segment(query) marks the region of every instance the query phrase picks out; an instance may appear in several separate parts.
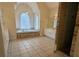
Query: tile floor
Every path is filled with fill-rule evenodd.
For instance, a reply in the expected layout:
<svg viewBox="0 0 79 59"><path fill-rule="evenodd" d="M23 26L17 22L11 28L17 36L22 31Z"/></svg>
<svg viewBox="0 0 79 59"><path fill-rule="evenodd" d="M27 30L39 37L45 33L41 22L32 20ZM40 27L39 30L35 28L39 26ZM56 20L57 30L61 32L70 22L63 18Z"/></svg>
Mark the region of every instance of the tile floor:
<svg viewBox="0 0 79 59"><path fill-rule="evenodd" d="M8 51L8 57L47 57L60 56L67 56L59 52L55 53L54 52L54 48L55 50L54 46L54 42L55 40L45 37L36 37L34 38L29 38L18 40L16 40L10 41Z"/></svg>

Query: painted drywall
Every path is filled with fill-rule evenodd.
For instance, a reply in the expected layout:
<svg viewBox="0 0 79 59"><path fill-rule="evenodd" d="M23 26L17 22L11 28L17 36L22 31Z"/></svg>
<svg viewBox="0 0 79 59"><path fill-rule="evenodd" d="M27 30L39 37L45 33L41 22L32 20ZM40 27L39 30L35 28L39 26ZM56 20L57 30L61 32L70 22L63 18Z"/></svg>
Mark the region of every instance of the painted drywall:
<svg viewBox="0 0 79 59"><path fill-rule="evenodd" d="M47 26L48 19L49 13L49 11L47 5L44 3L38 3L38 4L40 11L40 34L41 36L44 35L44 31Z"/></svg>
<svg viewBox="0 0 79 59"><path fill-rule="evenodd" d="M4 47L3 37L2 33L1 22L0 24L0 57L4 57L5 56Z"/></svg>
<svg viewBox="0 0 79 59"><path fill-rule="evenodd" d="M9 32L10 41L12 39L16 39L16 28L15 17L14 4L15 3L1 3L0 6L2 9L3 13L1 14L3 14L3 18L4 22L5 23L7 28L8 28Z"/></svg>
<svg viewBox="0 0 79 59"><path fill-rule="evenodd" d="M48 24L47 28L54 28L54 21L57 20L58 12L59 3L57 2L52 2L50 3L48 2L46 3L49 8L49 17Z"/></svg>
<svg viewBox="0 0 79 59"><path fill-rule="evenodd" d="M16 39L16 34L15 30L16 26L15 28L15 23L14 19L15 19L14 15L14 11L13 6L14 8L13 4L7 3L0 3L0 56L2 57L7 56L7 52L9 41L9 39ZM8 30L6 30L7 27ZM9 37L8 34L9 33ZM8 31L9 29L9 32Z"/></svg>

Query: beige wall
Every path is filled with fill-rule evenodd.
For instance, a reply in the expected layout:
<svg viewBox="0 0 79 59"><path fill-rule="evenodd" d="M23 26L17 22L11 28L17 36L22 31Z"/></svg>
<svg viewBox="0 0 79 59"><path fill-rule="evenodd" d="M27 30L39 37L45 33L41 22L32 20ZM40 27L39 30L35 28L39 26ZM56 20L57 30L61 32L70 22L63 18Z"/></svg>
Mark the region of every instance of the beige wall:
<svg viewBox="0 0 79 59"><path fill-rule="evenodd" d="M2 34L1 23L0 24L0 57L5 56L4 47L3 38Z"/></svg>
<svg viewBox="0 0 79 59"><path fill-rule="evenodd" d="M0 26L0 56L2 57L3 56L7 56L7 52L9 40L9 38L10 37L10 39L16 39L16 33L15 29L16 30L15 23L14 19L15 21L14 11L14 7L12 3L0 3L0 13L1 11L0 16L0 23L1 21ZM10 36L9 37L8 37L8 31L5 29L8 28Z"/></svg>
<svg viewBox="0 0 79 59"><path fill-rule="evenodd" d="M46 27L50 28L53 28L54 22L54 20L57 20L58 11L59 3L53 2L55 3L50 2L52 3L47 3L47 4L49 8L49 20L48 18L49 22L48 20L48 26Z"/></svg>
<svg viewBox="0 0 79 59"><path fill-rule="evenodd" d="M16 28L15 24L16 26L15 21L15 17L14 4L12 3L2 3L1 5L0 3L0 8L1 6L3 12L2 15L3 13L3 17L4 23L5 23L7 28L8 28L9 32L10 36L9 34L11 40L12 39L16 39Z"/></svg>
<svg viewBox="0 0 79 59"><path fill-rule="evenodd" d="M44 31L45 29L51 27L49 28L53 27L52 28L54 27L52 25L54 20L57 19L58 10L59 4L60 3L53 3L55 4L50 3L52 4L48 3L38 3L40 11L40 34L43 35L44 35ZM53 7L50 7L51 6Z"/></svg>
<svg viewBox="0 0 79 59"><path fill-rule="evenodd" d="M44 31L47 26L48 16L49 16L49 12L48 8L45 3L38 3L38 4L40 11L40 34L41 36L44 35Z"/></svg>

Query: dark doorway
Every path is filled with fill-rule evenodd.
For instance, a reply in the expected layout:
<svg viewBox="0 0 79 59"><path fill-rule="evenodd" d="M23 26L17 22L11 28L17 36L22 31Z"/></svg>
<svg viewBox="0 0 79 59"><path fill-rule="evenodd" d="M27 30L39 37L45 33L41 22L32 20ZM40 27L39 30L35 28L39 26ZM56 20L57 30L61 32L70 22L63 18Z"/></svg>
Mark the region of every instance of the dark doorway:
<svg viewBox="0 0 79 59"><path fill-rule="evenodd" d="M59 18L58 21L58 25L57 29L56 38L57 50L59 50L67 54L68 55L70 55L71 44L72 42L73 35L75 24L77 11L78 7L78 3L74 2L67 2L63 3L64 2L60 3L59 7L58 18Z"/></svg>

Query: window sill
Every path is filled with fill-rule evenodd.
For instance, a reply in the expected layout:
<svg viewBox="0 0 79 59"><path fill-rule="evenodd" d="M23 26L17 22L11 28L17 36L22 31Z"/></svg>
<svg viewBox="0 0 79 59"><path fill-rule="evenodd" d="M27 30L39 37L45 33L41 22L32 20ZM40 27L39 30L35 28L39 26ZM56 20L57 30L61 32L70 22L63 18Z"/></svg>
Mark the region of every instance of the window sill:
<svg viewBox="0 0 79 59"><path fill-rule="evenodd" d="M35 32L39 32L41 30L35 30L37 29L31 30L25 30L19 29L21 30L17 30L16 33L24 33Z"/></svg>

